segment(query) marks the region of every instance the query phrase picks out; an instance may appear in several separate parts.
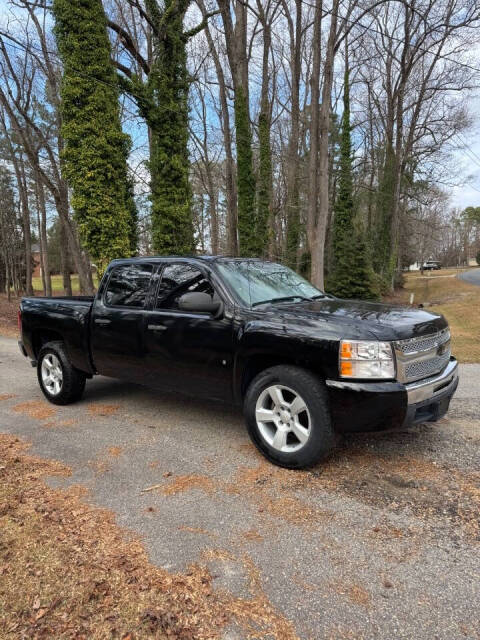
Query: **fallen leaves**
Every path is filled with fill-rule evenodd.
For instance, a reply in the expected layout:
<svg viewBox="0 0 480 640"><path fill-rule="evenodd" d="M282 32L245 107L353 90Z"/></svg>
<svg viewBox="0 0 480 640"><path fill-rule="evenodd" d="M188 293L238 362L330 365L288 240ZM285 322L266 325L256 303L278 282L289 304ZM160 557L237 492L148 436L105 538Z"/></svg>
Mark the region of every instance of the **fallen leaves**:
<svg viewBox="0 0 480 640"><path fill-rule="evenodd" d="M181 475L174 477L172 481L165 485L160 485L163 494L168 496L170 495L174 495L195 489L203 491L207 493L213 493L215 490L215 485L211 477L195 474L189 474L187 475Z"/></svg>
<svg viewBox="0 0 480 640"><path fill-rule="evenodd" d="M90 404L87 408L88 413L92 416L110 416L116 414L120 408L119 405L107 404Z"/></svg>
<svg viewBox="0 0 480 640"><path fill-rule="evenodd" d="M16 397L15 394L5 393L7 394L0 394L0 401L6 401Z"/></svg>
<svg viewBox="0 0 480 640"><path fill-rule="evenodd" d="M14 412L25 415L33 419L42 421L53 417L56 413L56 409L50 405L45 401L40 401L33 400L18 404L13 407Z"/></svg>
<svg viewBox="0 0 480 640"><path fill-rule="evenodd" d="M52 489L41 482L44 476L69 475L69 469L58 463L26 455L26 446L15 437L0 435L0 459L4 467L0 489L0 529L2 533L0 549L0 628L17 637L97 640L116 637L125 640L211 640L219 637L223 628L230 623L240 624L252 637L296 640L292 624L275 610L261 591L259 573L248 558L243 559L251 577L252 598L242 599L214 590L211 576L206 566L193 565L184 573L172 573L149 564L146 552L138 540L124 534L115 523L113 514L81 502L85 490L77 486L64 491Z"/></svg>
<svg viewBox="0 0 480 640"><path fill-rule="evenodd" d="M122 455L123 451L123 448L119 446L110 446L108 449L108 454L112 457L116 458Z"/></svg>

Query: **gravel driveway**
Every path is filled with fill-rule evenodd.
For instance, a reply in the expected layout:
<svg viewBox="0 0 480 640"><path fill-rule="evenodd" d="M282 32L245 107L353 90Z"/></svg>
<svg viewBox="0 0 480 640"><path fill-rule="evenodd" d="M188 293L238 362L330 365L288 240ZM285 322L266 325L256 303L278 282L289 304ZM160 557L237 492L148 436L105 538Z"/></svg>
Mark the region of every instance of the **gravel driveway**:
<svg viewBox="0 0 480 640"><path fill-rule="evenodd" d="M44 403L33 370L12 339L0 338L0 403L3 433L13 433L33 443L33 453L70 464L74 473L67 481L55 479L55 485L82 484L89 488L90 501L116 511L118 523L141 534L153 562L171 569L184 569L191 563L208 563L218 589L226 589L246 599L257 598L272 605L294 623L300 639L383 638L433 639L480 638L480 470L480 365L461 365L461 383L448 417L437 423L377 437L350 436L331 461L308 472L283 471L268 464L256 453L245 432L241 415L228 407L152 392L143 388L100 377L88 382L84 401L69 407L56 407ZM246 637L234 627L224 637L231 640Z"/></svg>

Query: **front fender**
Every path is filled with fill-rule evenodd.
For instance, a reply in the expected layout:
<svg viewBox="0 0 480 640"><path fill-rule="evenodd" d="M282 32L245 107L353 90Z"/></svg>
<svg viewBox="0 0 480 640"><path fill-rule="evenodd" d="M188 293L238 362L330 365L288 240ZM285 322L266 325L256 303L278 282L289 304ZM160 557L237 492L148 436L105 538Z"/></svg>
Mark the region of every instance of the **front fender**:
<svg viewBox="0 0 480 640"><path fill-rule="evenodd" d="M241 403L244 390L244 380L245 374L252 362L261 369L280 364L292 364L312 370L324 379L336 374L338 367L338 339L323 339L313 333L295 331L291 326L282 322L280 317L265 320L254 319L247 322L238 328L237 339L237 347L234 362L234 395L237 403Z"/></svg>

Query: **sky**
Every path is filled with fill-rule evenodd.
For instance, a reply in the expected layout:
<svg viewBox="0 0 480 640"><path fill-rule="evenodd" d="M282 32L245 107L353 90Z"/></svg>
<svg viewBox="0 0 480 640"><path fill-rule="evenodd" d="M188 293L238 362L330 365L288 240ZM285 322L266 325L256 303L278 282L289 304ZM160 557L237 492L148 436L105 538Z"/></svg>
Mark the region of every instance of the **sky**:
<svg viewBox="0 0 480 640"><path fill-rule="evenodd" d="M461 147L452 150L453 160L451 164L454 169L454 173L448 181L450 184L439 185L450 195L451 205L456 208L463 209L468 206L480 206L480 89L470 99L469 109L475 122L471 130L463 133L461 139L454 139ZM129 161L133 168L137 168L137 176L139 180L138 190L142 192L149 187L145 184L148 179L144 169L137 165L145 158L145 134L136 117L126 121L126 129L132 138L132 156ZM8 0L0 0L0 28L5 28L12 17L12 7ZM135 110L134 105L129 105L131 110ZM478 51L480 58L480 47Z"/></svg>
<svg viewBox="0 0 480 640"><path fill-rule="evenodd" d="M458 176L455 177L455 181L459 184L450 189L452 206L456 208L463 209L469 206L480 206L480 118L477 117L480 112L480 96L471 99L469 107L471 113L476 120L475 124L470 131L463 133L460 140L464 143L461 148L454 152L455 159L454 166L458 166Z"/></svg>

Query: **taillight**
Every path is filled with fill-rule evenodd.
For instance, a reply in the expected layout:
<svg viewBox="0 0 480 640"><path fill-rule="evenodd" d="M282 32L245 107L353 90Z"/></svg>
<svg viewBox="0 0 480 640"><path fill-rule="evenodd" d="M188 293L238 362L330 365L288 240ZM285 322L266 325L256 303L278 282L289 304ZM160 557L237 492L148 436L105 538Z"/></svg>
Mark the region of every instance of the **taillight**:
<svg viewBox="0 0 480 640"><path fill-rule="evenodd" d="M20 308L18 311L17 318L18 325L18 329L21 334L22 330L22 316Z"/></svg>

